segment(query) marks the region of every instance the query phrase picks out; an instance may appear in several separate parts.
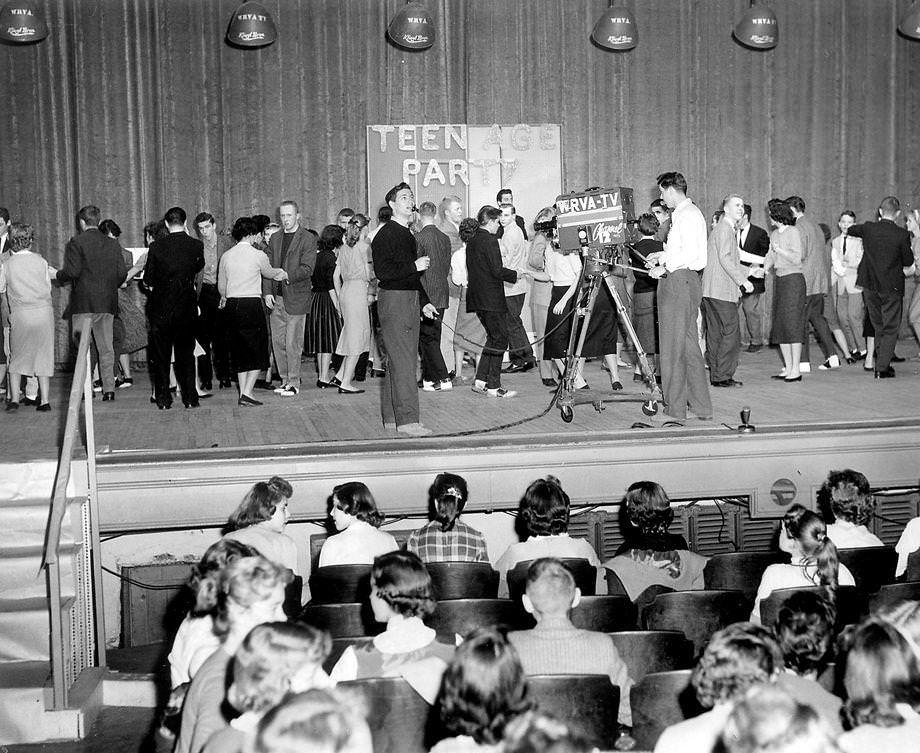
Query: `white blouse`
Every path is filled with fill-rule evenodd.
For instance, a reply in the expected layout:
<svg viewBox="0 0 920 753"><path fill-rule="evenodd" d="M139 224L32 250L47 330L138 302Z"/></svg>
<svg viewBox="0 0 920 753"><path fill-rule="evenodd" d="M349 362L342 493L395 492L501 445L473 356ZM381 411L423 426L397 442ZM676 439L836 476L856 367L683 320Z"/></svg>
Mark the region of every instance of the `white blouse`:
<svg viewBox="0 0 920 753"><path fill-rule="evenodd" d="M326 539L320 552L318 567L348 564L372 564L377 556L399 549L399 545L393 536L376 528L361 520L354 520L345 530Z"/></svg>

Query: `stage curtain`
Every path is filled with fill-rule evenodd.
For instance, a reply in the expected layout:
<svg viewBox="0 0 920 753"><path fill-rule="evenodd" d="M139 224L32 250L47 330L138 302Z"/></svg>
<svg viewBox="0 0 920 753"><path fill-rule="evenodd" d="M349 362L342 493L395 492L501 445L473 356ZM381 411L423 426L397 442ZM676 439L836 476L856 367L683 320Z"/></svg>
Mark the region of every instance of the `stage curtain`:
<svg viewBox="0 0 920 753"><path fill-rule="evenodd" d="M746 50L731 39L731 27L748 0L635 0L640 44L627 54L594 47L588 37L607 0L429 0L438 29L435 47L423 52L404 52L385 42L385 27L402 0L266 0L280 37L266 49L235 49L223 40L236 0L43 0L51 35L38 45L0 45L0 204L36 228L39 247L57 264L80 204L96 203L124 229L123 245L141 245L143 224L175 205L212 212L225 229L241 214L273 213L281 199L298 200L307 225L321 229L343 205L375 211L382 197L366 197L365 126L372 123L562 123L565 190L619 184L634 187L640 209L655 196L655 175L676 168L688 176L691 195L708 214L726 192L741 192L755 208L755 222L766 224L764 205L771 196L801 195L816 218L832 225L844 207L868 219L887 192L914 202L919 196L920 42L903 39L894 31L908 0L772 0L780 25L780 44L770 52ZM59 357L66 353L66 326L61 326Z"/></svg>

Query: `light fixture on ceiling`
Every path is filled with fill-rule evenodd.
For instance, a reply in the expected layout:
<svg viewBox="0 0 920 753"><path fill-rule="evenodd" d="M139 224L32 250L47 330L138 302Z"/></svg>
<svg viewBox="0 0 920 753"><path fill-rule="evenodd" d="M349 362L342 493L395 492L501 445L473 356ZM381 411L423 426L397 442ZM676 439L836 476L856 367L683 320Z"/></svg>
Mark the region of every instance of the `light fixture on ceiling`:
<svg viewBox="0 0 920 753"><path fill-rule="evenodd" d="M277 30L273 19L264 6L256 2L243 2L232 15L227 32L226 39L230 44L241 47L261 47L273 43L277 37Z"/></svg>
<svg viewBox="0 0 920 753"><path fill-rule="evenodd" d="M423 50L429 48L433 45L435 37L435 29L431 14L421 3L410 1L394 15L387 29L387 36L397 46L411 50Z"/></svg>
<svg viewBox="0 0 920 753"><path fill-rule="evenodd" d="M904 36L915 40L920 39L920 0L915 1L904 15L899 23L898 30Z"/></svg>
<svg viewBox="0 0 920 753"><path fill-rule="evenodd" d="M591 38L594 43L605 49L617 51L627 51L636 47L638 40L637 28L634 13L623 3L612 3L597 21L592 31Z"/></svg>
<svg viewBox="0 0 920 753"><path fill-rule="evenodd" d="M776 14L771 8L761 5L755 5L753 0L751 6L742 16L734 28L733 35L738 42L747 47L754 49L767 50L772 49L776 46L778 39L778 24Z"/></svg>
<svg viewBox="0 0 920 753"><path fill-rule="evenodd" d="M40 41L48 36L48 27L43 13L34 0L10 0L0 10L0 40L8 42L23 44Z"/></svg>

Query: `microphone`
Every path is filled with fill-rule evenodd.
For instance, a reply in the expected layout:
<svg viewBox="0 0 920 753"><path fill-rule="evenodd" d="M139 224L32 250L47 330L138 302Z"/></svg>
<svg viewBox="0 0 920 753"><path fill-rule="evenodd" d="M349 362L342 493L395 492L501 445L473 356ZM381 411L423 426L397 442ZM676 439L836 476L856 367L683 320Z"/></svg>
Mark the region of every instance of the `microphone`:
<svg viewBox="0 0 920 753"><path fill-rule="evenodd" d="M740 415L742 423L738 426L737 430L739 434L746 434L755 433L756 427L749 422L750 420L751 410L749 406L743 406L740 412Z"/></svg>

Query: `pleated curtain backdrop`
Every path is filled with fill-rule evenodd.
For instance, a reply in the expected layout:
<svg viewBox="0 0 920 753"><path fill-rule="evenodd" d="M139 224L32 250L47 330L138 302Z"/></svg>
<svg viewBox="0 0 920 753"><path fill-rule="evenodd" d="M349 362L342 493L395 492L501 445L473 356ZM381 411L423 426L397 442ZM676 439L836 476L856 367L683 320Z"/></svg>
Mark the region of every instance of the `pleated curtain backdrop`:
<svg viewBox="0 0 920 753"><path fill-rule="evenodd" d="M772 196L801 195L816 218L833 225L840 210L850 207L867 220L887 192L913 202L919 198L920 44L896 35L896 25L909 0L769 0L781 24L779 45L770 52L747 50L732 40L731 29L748 0L632 0L640 35L639 47L627 54L603 51L588 37L607 0L426 0L438 26L435 46L424 52L405 52L385 42L386 25L402 0L265 0L280 32L276 43L263 49L238 49L225 44L224 33L239 0L44 0L51 35L38 45L0 45L0 205L36 227L37 247L57 264L81 204L96 203L124 229L123 245L141 245L143 225L177 203L190 214L210 210L224 229L242 214L273 213L281 199L296 199L308 224L321 229L343 205L375 212L383 197L365 197L365 125L376 123L562 123L565 189L621 184L634 187L640 208L655 196L654 177L663 170L682 169L690 183L690 195L709 213L727 192L740 192L755 206L754 221L765 225L765 202ZM58 356L67 358L66 324L61 324Z"/></svg>

